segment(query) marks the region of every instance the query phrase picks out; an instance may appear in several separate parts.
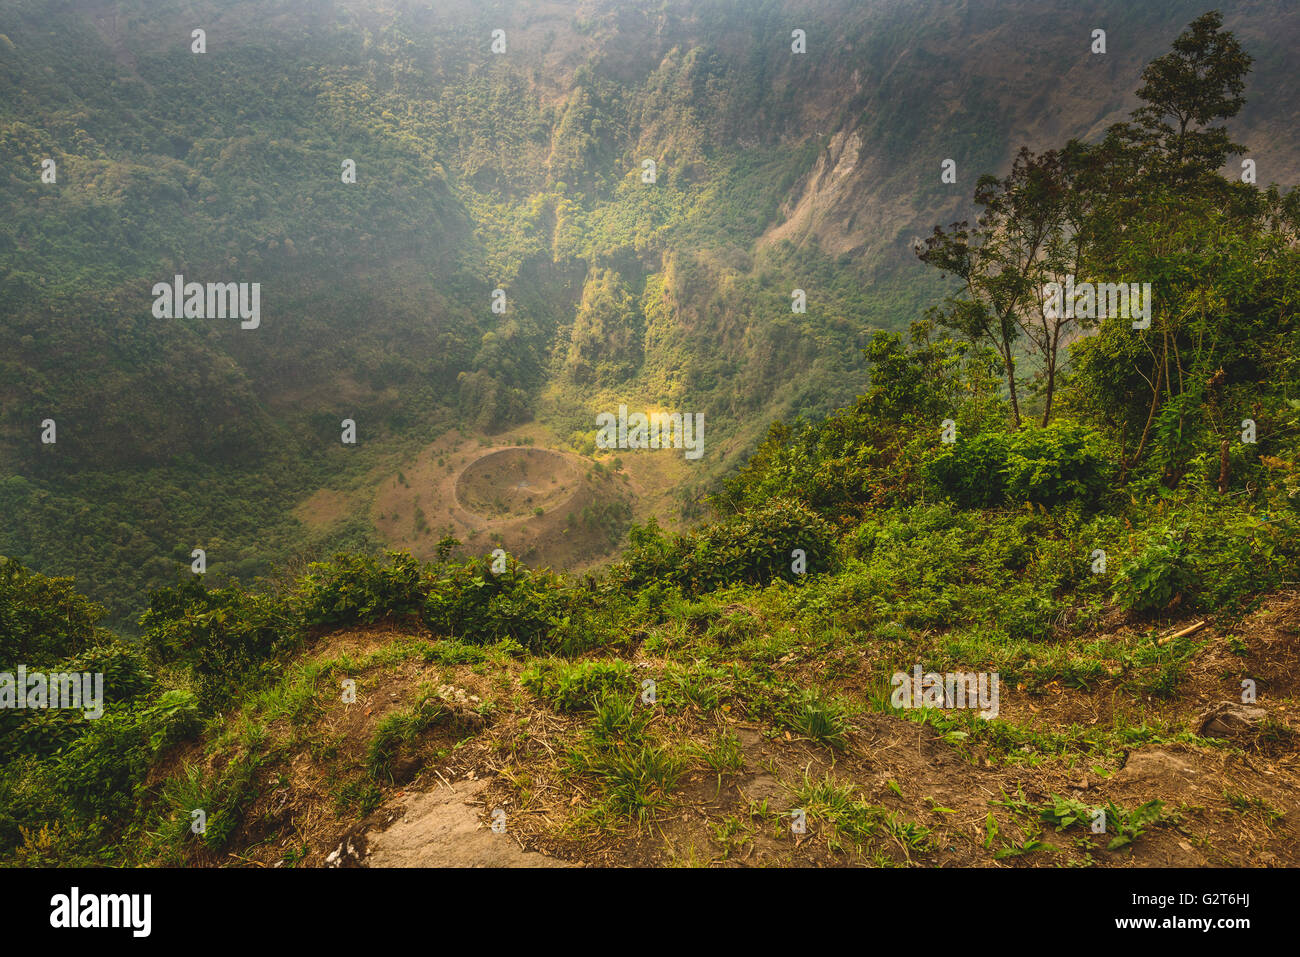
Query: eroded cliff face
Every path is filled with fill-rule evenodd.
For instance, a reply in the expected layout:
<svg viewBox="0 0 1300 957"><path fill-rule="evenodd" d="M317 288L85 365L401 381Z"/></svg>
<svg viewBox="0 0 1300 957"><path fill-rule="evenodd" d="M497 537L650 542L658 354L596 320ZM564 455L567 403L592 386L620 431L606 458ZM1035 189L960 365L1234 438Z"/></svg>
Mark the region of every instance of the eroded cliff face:
<svg viewBox="0 0 1300 957"><path fill-rule="evenodd" d="M861 125L834 133L814 167L782 210L782 218L761 237L761 244L814 242L824 251L836 257L848 255L868 263L898 263L900 244L911 240L906 228L930 221L918 215L912 197L904 191L880 186L892 174L888 158L871 149ZM950 201L940 208L955 205Z"/></svg>

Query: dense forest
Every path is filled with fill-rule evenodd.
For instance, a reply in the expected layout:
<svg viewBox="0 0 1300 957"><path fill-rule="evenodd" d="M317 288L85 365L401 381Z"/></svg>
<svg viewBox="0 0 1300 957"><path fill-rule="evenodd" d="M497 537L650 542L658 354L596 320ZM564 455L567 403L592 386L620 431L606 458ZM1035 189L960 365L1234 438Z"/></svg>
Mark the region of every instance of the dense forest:
<svg viewBox="0 0 1300 957"><path fill-rule="evenodd" d="M1257 182L1227 124L1244 110L1254 58L1216 11L1197 16L1141 71L1134 108L1096 135L1018 151L968 188L968 218L928 229L908 253L928 275L884 322L863 262L780 242L729 267L727 257L761 235L816 154L762 142L768 109L706 52L670 53L638 99L623 95L604 70L581 70L559 115L525 96L514 73L482 71L428 99L409 92L439 81L394 32L383 39L387 76L353 76L355 49L290 60L328 95L299 98L246 65L224 67L241 92L194 77L180 107L151 88L149 71L194 75L184 52L134 66L146 80L124 91L161 125L97 113L42 127L26 153L114 183L114 216L73 190L7 223L6 241L58 265L67 288L45 288L42 269L5 276L7 336L43 338L7 353L5 429L12 435L52 403L74 408L57 456L9 451L0 600L5 667L104 674L104 717L46 709L0 711L0 857L21 864L317 864L351 857L399 796L451 778L509 817L526 850L581 863L1048 864L1297 864L1296 661L1300 651L1300 193ZM149 551L181 521L211 522L231 544L271 538L288 555L287 496L339 462L292 432L268 379L293 396L343 369L377 378L368 409L395 430L520 413L567 397L643 394L752 417L771 407L769 374L803 381L807 390L731 470L717 472L700 522L678 529L637 522L614 562L583 574L537 567L447 535L427 562L368 540L252 584L188 574L153 591L134 629L105 627L128 604L91 600L73 579L30 569L129 559L146 581L189 555ZM462 320L428 326L411 302L406 267L364 274L342 294L323 273L298 289L275 353L241 353L234 330L150 331L130 293L84 298L140 268L251 256L268 283L297 256L346 263L354 242L437 266L426 292ZM891 674L997 674L995 714L899 704ZM341 136L369 155L353 233L311 169ZM725 298L726 318L688 360L672 350L667 302L702 286ZM827 278L806 326L785 317L752 328L740 317L782 300L790 273ZM633 135L670 128L664 189L640 191ZM259 133L188 140L184 112L256 115ZM241 177L271 169L302 180L241 214ZM101 318L99 339L48 321L63 294ZM98 364L94 388L54 367L129 342L138 354ZM472 307L498 283L519 290L503 327ZM63 271L97 243L121 252L120 270ZM200 236L154 206L162 195L178 207L212 204ZM1 23L15 48L49 41L20 29L35 5L17 4ZM158 394L117 394L127 371L154 370ZM384 287L387 323L360 322L352 309ZM755 127L725 131L747 149L710 148L716 115ZM157 165L133 167L112 155L144 135ZM80 96L95 97L117 83L92 62ZM150 490L131 521L98 503L136 500L130 488ZM1101 283L1128 287L1123 313L1099 304ZM492 102L496 141L465 118ZM1047 308L1045 289L1068 280L1068 308ZM219 400L188 405L162 395L178 386ZM80 552L75 533L113 542ZM433 386L459 382L462 406ZM193 428L203 445L168 439Z"/></svg>
<svg viewBox="0 0 1300 957"><path fill-rule="evenodd" d="M874 329L901 332L960 282L916 260L911 247L937 223L975 214L970 185L980 173L1010 169L1016 148L1096 136L1131 103L1129 78L1198 12L1194 3L1108 6L1109 51L1080 57L1072 39L1095 27L1088 12L1015 3L1003 11L839 2L793 12L783 3L590 3L572 12L541 6L514 13L476 4L325 4L307 14L283 3L219 4L15 0L0 10L0 178L0 384L0 552L46 574L71 576L118 630L134 634L151 590L185 578L194 547L207 550L212 580L246 584L343 549L373 552L394 544L366 491L439 435L494 436L534 421L569 450L591 452L593 415L625 401L705 413L712 450L687 474L653 480L672 500L640 507L637 518L693 518L777 420L822 419L868 384L863 352ZM1258 96L1234 118L1257 135L1262 184L1294 173L1285 49L1296 22L1280 5L1233 23L1256 44ZM220 321L158 321L150 310L150 288L180 273L193 280L261 283L264 319L254 332ZM352 495L345 518L312 524L299 509L323 488ZM791 16L813 44L805 56L790 53ZM342 420L357 422L357 444L340 447ZM497 27L508 28L504 54L489 48ZM955 183L938 175L945 157L957 164ZM193 29L205 29L206 52L193 53ZM429 558L440 531L431 527L420 549ZM42 441L45 420L57 423L57 443ZM657 165L654 185L641 182L647 158ZM791 310L794 289L806 293L805 312Z"/></svg>

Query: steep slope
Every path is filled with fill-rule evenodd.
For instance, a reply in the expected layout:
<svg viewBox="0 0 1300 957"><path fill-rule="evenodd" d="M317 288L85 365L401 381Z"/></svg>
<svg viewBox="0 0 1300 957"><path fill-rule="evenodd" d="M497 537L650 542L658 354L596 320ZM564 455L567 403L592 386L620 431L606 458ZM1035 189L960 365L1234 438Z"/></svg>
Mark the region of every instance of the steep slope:
<svg viewBox="0 0 1300 957"><path fill-rule="evenodd" d="M977 175L1004 169L1014 149L1096 134L1130 108L1142 65L1200 11L1200 4L1054 3L752 2L418 3L172 3L16 0L0 11L0 147L8 158L0 199L0 399L0 551L77 580L125 619L140 607L142 589L167 581L197 542L218 543L216 571L246 578L290 557L383 542L386 533L363 515L319 536L291 516L313 493L391 466L456 423L488 435L535 415L578 450L590 441L594 414L624 404L706 413L709 450L678 490L683 505L747 455L772 419L828 413L863 387L866 333L915 319L946 287L911 254L914 238L964 213ZM1295 80L1286 60L1300 29L1292 4L1226 4L1226 21L1257 59L1246 111L1233 124L1267 182L1295 180ZM180 273L190 280L261 283L264 320L256 331L218 320L154 319L152 285ZM360 447L339 448L342 419L359 422ZM1093 28L1107 29L1107 53L1089 53ZM58 445L39 441L45 419L58 422ZM206 30L207 53L191 53L191 31ZM956 160L957 183L940 182L940 163ZM45 158L57 162L57 183L40 182ZM806 291L807 313L791 312L792 290ZM343 160L357 162L356 184L340 181ZM505 314L490 311L494 289L506 293ZM794 29L806 32L806 53L791 51ZM654 184L640 180L646 159L657 164ZM492 52L493 30L504 30L505 52Z"/></svg>

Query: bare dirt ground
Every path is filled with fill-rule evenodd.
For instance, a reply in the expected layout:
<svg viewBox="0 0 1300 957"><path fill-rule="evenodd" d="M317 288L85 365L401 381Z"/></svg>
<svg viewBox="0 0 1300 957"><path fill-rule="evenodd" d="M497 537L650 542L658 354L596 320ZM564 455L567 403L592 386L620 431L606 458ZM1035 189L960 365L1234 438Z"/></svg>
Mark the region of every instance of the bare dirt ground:
<svg viewBox="0 0 1300 957"><path fill-rule="evenodd" d="M694 708L653 715L650 726L657 738L684 755L701 743L734 736L740 763L725 772L690 761L662 805L640 823L600 813L602 784L572 765L590 727L591 712L558 712L519 683L528 661L482 652L462 662L432 636L406 626L356 629L321 638L307 662L340 662L360 682L357 704L341 704L334 693L319 695L319 712L304 726L278 718L268 726L281 755L242 827L231 862L277 867L291 851L299 865L640 866L1300 866L1300 752L1293 729L1300 728L1294 665L1300 652L1300 591L1278 593L1241 621L1210 623L1173 696L1146 700L1108 682L1087 690L1051 686L1036 695L1005 691L999 721L1015 732L1103 729L1163 722L1173 730L1157 743L1139 742L1107 752L1064 752L965 740L926 722L865 708L854 715L845 746L838 751L752 716L736 698L706 712ZM358 812L355 787L377 727L433 688L445 715L406 746ZM1094 835L1085 825L1060 830L1042 814L1057 799L1129 811L1159 800L1162 813L1130 842L1111 849L1116 830ZM866 696L875 670L867 652L849 647L832 663L821 653L787 664L799 684L811 685L833 663L839 692ZM1215 706L1240 703L1241 674L1254 675L1267 724L1243 730L1207 725L1205 717ZM853 807L810 809L808 788L827 784L852 798ZM631 647L621 655L639 674L661 674L667 660ZM809 806L805 832L792 831L792 813ZM870 820L852 840L855 814ZM1168 621L1171 632L1195 620Z"/></svg>
<svg viewBox="0 0 1300 957"><path fill-rule="evenodd" d="M488 782L467 780L451 786L440 785L428 791L404 795L397 806L400 816L385 830L374 833L367 841L365 862L370 867L545 867L569 865L540 853L525 851L504 826L483 828L480 819L482 803L481 796Z"/></svg>
<svg viewBox="0 0 1300 957"><path fill-rule="evenodd" d="M394 466L379 469L356 490L320 489L297 506L295 516L314 530L324 530L353 516L364 515L388 547L405 550L424 560L433 559L439 539L450 534L476 552L500 547L527 564L580 571L609 558L618 545L591 515L617 501L635 511L647 489L624 473L594 469L592 461L568 451L548 447L549 431L534 424L494 438L471 437L452 431Z"/></svg>
<svg viewBox="0 0 1300 957"><path fill-rule="evenodd" d="M584 510L625 493L614 478L593 474L591 463L571 453L528 446L484 445L457 437L445 437L405 467L379 484L370 513L374 525L388 543L425 559L433 557L437 540L448 534L477 549L503 548L511 555L530 564L577 568L613 550L614 544L583 523Z"/></svg>
<svg viewBox="0 0 1300 957"><path fill-rule="evenodd" d="M566 505L578 491L584 476L581 459L551 450L528 447L506 447L495 449L477 458L456 476L454 490L456 504L477 517L489 520L528 518L540 512L551 512Z"/></svg>
<svg viewBox="0 0 1300 957"><path fill-rule="evenodd" d="M683 526L682 501L674 494L699 471L676 450L600 451L587 458L565 448L545 422L530 422L496 435L474 435L451 430L415 452L383 454L374 468L352 488L320 488L295 507L294 516L317 535L362 516L390 548L405 550L424 560L433 559L440 538L450 534L477 552L502 547L512 556L535 567L548 566L578 573L607 564L617 555L617 544L591 515L615 502L625 504L634 523L654 519L667 530Z"/></svg>

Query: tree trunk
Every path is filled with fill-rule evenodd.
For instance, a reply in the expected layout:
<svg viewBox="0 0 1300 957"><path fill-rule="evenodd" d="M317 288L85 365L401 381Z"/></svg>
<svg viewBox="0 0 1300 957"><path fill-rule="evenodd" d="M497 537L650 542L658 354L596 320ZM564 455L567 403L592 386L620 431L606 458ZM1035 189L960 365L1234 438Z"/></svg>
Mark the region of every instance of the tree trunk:
<svg viewBox="0 0 1300 957"><path fill-rule="evenodd" d="M1044 413L1042 420L1042 427L1046 428L1050 420L1054 396L1056 353L1056 344L1055 337L1053 337L1050 351L1047 357L1047 382Z"/></svg>
<svg viewBox="0 0 1300 957"><path fill-rule="evenodd" d="M1004 355L1008 379L1010 400L1014 418L1015 426L1017 430L1021 427L1021 415L1018 402L1018 397L1016 384L1014 359L1010 352L1010 348L1008 344L1007 351Z"/></svg>
<svg viewBox="0 0 1300 957"><path fill-rule="evenodd" d="M1163 382L1164 362L1157 362L1157 377L1153 392L1153 398L1140 440L1132 461L1126 464L1121 475L1122 481L1130 467L1138 462L1143 452L1160 398L1160 389Z"/></svg>

